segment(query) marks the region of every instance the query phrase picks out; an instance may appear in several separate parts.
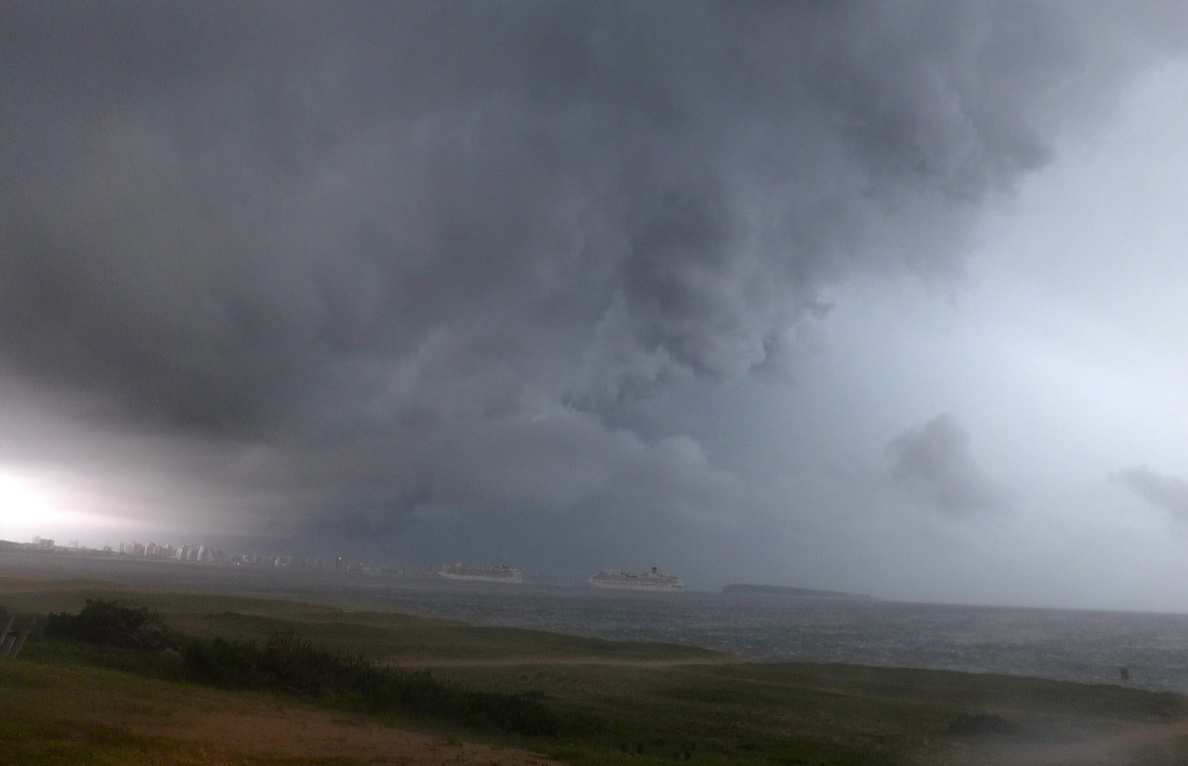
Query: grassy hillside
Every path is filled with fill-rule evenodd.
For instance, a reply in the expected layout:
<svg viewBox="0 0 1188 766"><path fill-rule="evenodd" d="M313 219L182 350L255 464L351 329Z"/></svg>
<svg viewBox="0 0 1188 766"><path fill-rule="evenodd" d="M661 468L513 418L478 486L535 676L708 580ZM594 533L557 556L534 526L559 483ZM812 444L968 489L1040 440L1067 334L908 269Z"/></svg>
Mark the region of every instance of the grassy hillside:
<svg viewBox="0 0 1188 766"><path fill-rule="evenodd" d="M476 724L474 720L397 708L369 714L343 695L299 696L282 687L247 692L215 689L188 681L179 654L147 655L111 647L91 647L46 639L30 640L19 660L0 660L0 763L40 764L389 763L536 763L551 759L576 764L951 764L1102 763L1162 765L1184 762L1188 751L1188 701L1176 695L1001 676L831 665L746 663L719 653L683 646L605 641L529 630L479 627L390 613L344 611L323 605L228 596L137 592L111 584L79 582L42 583L0 579L0 602L12 612L78 611L89 597L119 597L157 611L169 628L190 637L265 641L282 633L385 667L422 673L463 692L529 700L560 721L556 734L527 736Z"/></svg>

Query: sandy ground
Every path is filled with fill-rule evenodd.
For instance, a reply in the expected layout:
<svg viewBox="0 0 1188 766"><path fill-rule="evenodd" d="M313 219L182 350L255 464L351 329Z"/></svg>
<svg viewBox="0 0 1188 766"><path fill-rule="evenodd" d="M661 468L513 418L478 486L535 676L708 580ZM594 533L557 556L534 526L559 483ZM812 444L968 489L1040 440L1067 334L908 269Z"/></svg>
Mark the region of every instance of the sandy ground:
<svg viewBox="0 0 1188 766"><path fill-rule="evenodd" d="M229 711L192 709L178 711L167 719L143 732L187 741L232 762L239 756L353 757L380 766L560 766L558 762L533 753L479 744L465 743L434 735L391 728L369 722L351 720L318 711L292 708L261 706L257 709Z"/></svg>
<svg viewBox="0 0 1188 766"><path fill-rule="evenodd" d="M1070 743L994 742L973 743L945 754L939 762L956 766L1130 766L1134 764L1186 764L1184 751L1176 747L1177 743L1188 738L1188 721L1179 720L1163 724L1137 725L1122 732Z"/></svg>

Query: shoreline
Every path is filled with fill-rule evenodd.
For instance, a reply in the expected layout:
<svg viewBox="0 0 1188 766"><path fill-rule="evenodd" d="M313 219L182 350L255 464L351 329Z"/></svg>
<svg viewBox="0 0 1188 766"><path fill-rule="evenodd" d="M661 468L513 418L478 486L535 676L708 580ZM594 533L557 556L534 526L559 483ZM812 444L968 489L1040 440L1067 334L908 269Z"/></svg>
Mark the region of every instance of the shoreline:
<svg viewBox="0 0 1188 766"><path fill-rule="evenodd" d="M1188 616L1129 613L1081 612L857 600L791 599L762 595L728 596L702 593L658 594L524 585L512 590L499 584L435 581L395 584L364 579L339 578L193 564L185 566L138 561L128 567L117 561L64 561L58 558L0 555L0 575L49 579L91 579L168 591L211 592L314 601L352 609L391 611L494 627L517 626L572 635L630 641L661 641L708 648L763 662L842 662L855 665L993 673L1087 683L1116 683L1120 665L1131 669L1131 686L1157 691L1188 691L1188 671L1177 648L1179 637L1188 634Z"/></svg>

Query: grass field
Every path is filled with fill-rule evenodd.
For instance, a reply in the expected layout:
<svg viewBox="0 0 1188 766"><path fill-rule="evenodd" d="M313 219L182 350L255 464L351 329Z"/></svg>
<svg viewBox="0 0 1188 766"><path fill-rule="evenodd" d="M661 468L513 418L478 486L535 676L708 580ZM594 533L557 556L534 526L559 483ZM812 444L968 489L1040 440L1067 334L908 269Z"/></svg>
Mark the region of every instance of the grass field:
<svg viewBox="0 0 1188 766"><path fill-rule="evenodd" d="M779 764L1131 764L1146 766L1188 763L1188 700L1176 695L1002 676L834 665L749 663L708 650L672 645L605 641L529 630L476 627L391 613L352 612L315 604L231 596L144 592L118 585L77 581L46 582L0 579L0 603L16 614L78 611L88 597L117 598L156 610L170 628L185 636L265 641L283 633L402 672L427 672L450 688L543 706L561 723L558 733L528 737L440 714L423 715L400 709L368 714L346 697L295 695L283 688L243 691L217 689L188 681L179 656L32 638L18 660L0 658L0 764L516 764Z"/></svg>

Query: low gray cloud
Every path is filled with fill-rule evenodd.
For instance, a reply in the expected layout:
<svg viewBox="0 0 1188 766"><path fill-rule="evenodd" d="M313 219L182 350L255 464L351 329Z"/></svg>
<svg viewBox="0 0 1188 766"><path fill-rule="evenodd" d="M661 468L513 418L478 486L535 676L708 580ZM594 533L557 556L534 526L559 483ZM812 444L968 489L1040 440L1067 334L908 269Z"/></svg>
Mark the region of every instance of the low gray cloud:
<svg viewBox="0 0 1188 766"><path fill-rule="evenodd" d="M9 436L13 460L61 464L139 492L152 465L178 489L169 504L129 500L120 506L130 517L174 516L233 526L375 535L426 509L472 512L623 507L684 518L736 513L755 504L747 479L714 466L711 447L672 433L646 439L632 431L624 407L694 379L724 380L796 367L807 328L828 320L821 294L857 272L946 278L961 274L965 242L982 206L1052 160L1062 137L1098 123L1133 76L1181 49L1187 22L1176 2L859 3L559 2L215 2L7 3L0 31L0 175L0 376L38 392L37 410L71 421L29 448ZM894 449L900 474L934 482L942 509L962 514L991 504L958 430L940 423ZM957 452L936 458L926 445L933 438Z"/></svg>
<svg viewBox="0 0 1188 766"><path fill-rule="evenodd" d="M893 438L888 444L887 453L891 461L891 474L897 480L923 489L941 512L954 517L961 517L980 512L1002 510L1008 507L1005 496L983 473L971 455L969 434L952 415L945 413Z"/></svg>
<svg viewBox="0 0 1188 766"><path fill-rule="evenodd" d="M1138 466L1121 471L1113 477L1137 496L1149 503L1165 510L1178 519L1188 520L1188 482L1178 477L1159 473L1144 466Z"/></svg>

